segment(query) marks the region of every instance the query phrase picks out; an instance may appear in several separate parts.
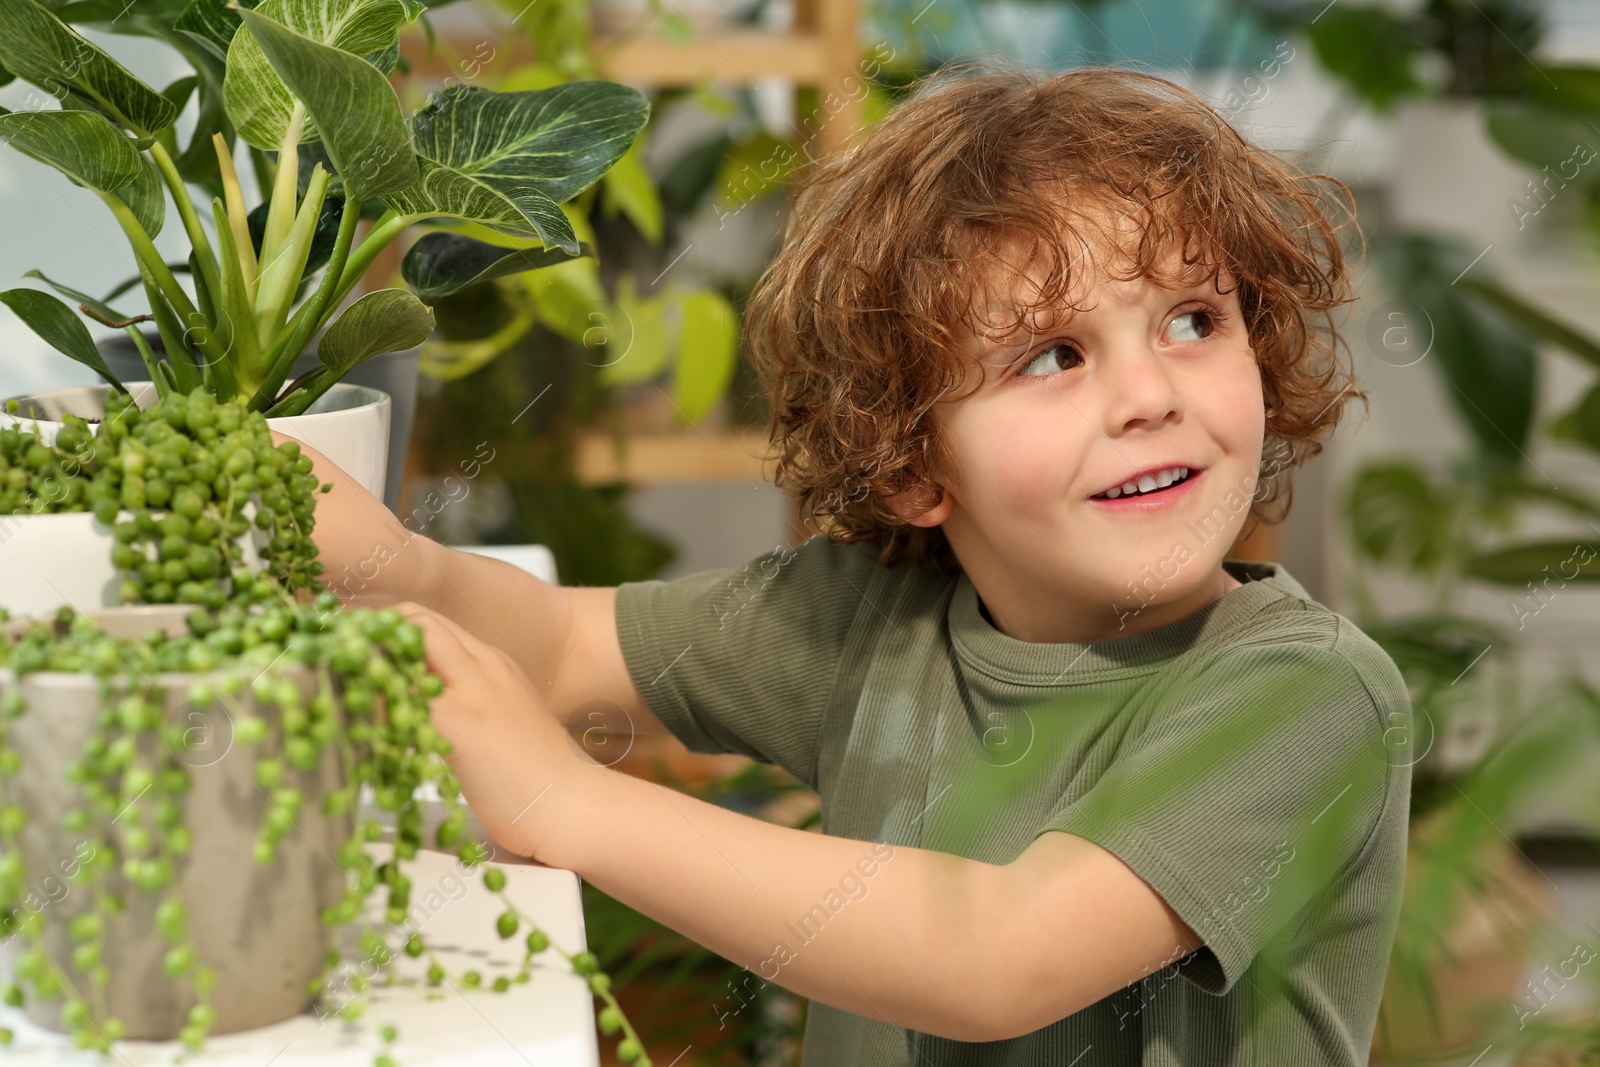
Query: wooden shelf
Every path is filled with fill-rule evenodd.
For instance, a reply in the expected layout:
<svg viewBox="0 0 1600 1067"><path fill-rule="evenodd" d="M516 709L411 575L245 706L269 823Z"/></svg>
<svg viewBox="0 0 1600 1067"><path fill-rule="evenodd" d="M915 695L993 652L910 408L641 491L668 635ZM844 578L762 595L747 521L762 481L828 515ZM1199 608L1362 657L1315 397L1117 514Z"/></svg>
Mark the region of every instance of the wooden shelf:
<svg viewBox="0 0 1600 1067"><path fill-rule="evenodd" d="M631 434L627 437L625 459L619 464L611 436L603 432L590 433L580 441L577 458L578 478L586 484L609 484L623 481L632 485L747 481L756 484L770 481L770 464L762 459L768 445L765 433L754 429L703 431L690 429L681 431Z"/></svg>
<svg viewBox="0 0 1600 1067"><path fill-rule="evenodd" d="M823 37L812 34L783 35L751 30L730 30L708 34L684 43L656 37L636 37L610 52L608 40L596 40L595 47L609 76L621 81L646 83L664 87L693 85L707 77L718 83L742 83L756 78L781 77L800 82L813 82L829 62Z"/></svg>

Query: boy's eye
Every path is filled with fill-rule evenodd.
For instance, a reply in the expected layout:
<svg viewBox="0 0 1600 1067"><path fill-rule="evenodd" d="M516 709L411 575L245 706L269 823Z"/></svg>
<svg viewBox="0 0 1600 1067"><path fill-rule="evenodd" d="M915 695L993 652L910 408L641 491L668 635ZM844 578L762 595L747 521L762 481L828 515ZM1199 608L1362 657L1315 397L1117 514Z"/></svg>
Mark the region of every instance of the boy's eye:
<svg viewBox="0 0 1600 1067"><path fill-rule="evenodd" d="M1069 345L1064 342L1056 342L1043 349L1028 362L1018 376L1041 376L1073 368L1063 362L1068 359L1082 362L1082 357ZM1174 340L1180 342L1202 340L1215 331L1217 324L1215 314L1205 309L1195 309L1176 316L1173 320L1175 333ZM1183 329L1176 324L1197 317L1205 322L1204 333L1196 332L1192 323L1188 330L1193 336L1183 336Z"/></svg>
<svg viewBox="0 0 1600 1067"><path fill-rule="evenodd" d="M1173 320L1174 324L1196 316L1201 317L1206 323L1206 330L1205 334L1192 337L1176 337L1175 340L1199 340L1215 331L1216 325L1212 313L1203 309L1195 309L1179 315Z"/></svg>
<svg viewBox="0 0 1600 1067"><path fill-rule="evenodd" d="M1069 359L1081 361L1081 356L1070 346L1062 342L1056 342L1047 347L1030 360L1018 376L1037 376L1052 373L1070 368L1062 365L1062 360Z"/></svg>

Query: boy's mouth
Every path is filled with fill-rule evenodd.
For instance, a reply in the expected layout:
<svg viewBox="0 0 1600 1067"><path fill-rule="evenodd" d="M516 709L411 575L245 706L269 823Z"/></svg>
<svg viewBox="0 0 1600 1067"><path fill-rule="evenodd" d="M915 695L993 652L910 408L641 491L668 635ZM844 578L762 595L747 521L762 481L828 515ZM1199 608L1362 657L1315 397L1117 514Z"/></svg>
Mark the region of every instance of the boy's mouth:
<svg viewBox="0 0 1600 1067"><path fill-rule="evenodd" d="M1202 468L1176 464L1153 468L1135 475L1127 480L1100 493L1094 494L1091 499L1115 499L1135 496L1139 497L1159 495L1169 489L1182 484L1200 473Z"/></svg>

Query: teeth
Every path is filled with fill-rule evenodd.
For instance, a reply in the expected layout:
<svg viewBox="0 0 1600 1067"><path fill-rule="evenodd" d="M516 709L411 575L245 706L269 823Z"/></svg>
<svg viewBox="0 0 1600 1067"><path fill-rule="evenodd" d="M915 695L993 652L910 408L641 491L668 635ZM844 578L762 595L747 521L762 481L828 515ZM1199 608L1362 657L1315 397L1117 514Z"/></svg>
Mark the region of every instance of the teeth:
<svg viewBox="0 0 1600 1067"><path fill-rule="evenodd" d="M1180 466L1159 471L1154 475L1142 475L1137 482L1130 481L1106 491L1102 496L1109 499L1115 499L1123 495L1133 495L1152 492L1158 489L1167 487L1186 478L1190 472L1189 468Z"/></svg>

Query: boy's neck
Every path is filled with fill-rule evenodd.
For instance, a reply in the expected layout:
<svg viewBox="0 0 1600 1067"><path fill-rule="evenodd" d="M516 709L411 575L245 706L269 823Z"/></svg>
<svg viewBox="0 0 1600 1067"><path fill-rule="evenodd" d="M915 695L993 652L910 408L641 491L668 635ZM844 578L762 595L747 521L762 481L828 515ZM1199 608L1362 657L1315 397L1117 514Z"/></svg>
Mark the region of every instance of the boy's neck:
<svg viewBox="0 0 1600 1067"><path fill-rule="evenodd" d="M1070 620L1062 617L1070 613L1052 612L1049 617L1039 618L1030 610L1035 602L1034 598L1020 599L1021 612L1006 612L1004 596L992 598L977 588L980 613L995 629L1012 638L1033 643L1077 643L1113 640L1149 632L1179 621L1215 602L1243 584L1219 565L1216 575L1189 595L1175 601L1107 612L1108 623L1084 625L1081 616ZM992 605L997 599L1002 604L998 619Z"/></svg>

